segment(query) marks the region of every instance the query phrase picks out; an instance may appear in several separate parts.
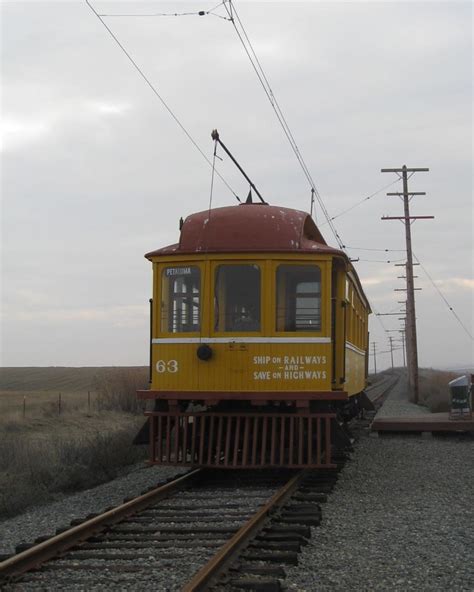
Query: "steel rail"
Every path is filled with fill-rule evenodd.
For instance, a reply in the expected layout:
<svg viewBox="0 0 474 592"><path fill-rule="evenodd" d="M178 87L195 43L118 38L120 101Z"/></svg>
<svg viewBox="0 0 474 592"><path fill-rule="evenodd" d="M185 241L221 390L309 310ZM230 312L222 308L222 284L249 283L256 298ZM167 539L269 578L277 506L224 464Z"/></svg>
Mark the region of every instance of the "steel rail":
<svg viewBox="0 0 474 592"><path fill-rule="evenodd" d="M201 469L196 469L176 479L116 507L67 530L7 559L0 563L0 581L20 575L38 566L47 560L51 559L102 531L107 527L117 523L156 502L187 486L205 472Z"/></svg>
<svg viewBox="0 0 474 592"><path fill-rule="evenodd" d="M373 385L370 387L365 389L367 395L372 403L376 403L389 392L391 391L393 387L397 384L400 379L400 374L395 376L388 376L382 381ZM369 392L376 391L382 387L382 391L372 398Z"/></svg>
<svg viewBox="0 0 474 592"><path fill-rule="evenodd" d="M378 390L393 378L393 376L388 375L381 377L381 380L380 380L375 383L371 384L364 389L366 393L367 393Z"/></svg>
<svg viewBox="0 0 474 592"><path fill-rule="evenodd" d="M255 535L261 530L272 512L279 506L285 503L288 498L292 495L297 488L308 471L307 469L301 471L293 477L277 492L272 497L260 510L242 526L228 542L224 544L212 559L198 571L192 579L182 588L182 592L199 592L208 589L209 585L215 581L229 565L232 561Z"/></svg>

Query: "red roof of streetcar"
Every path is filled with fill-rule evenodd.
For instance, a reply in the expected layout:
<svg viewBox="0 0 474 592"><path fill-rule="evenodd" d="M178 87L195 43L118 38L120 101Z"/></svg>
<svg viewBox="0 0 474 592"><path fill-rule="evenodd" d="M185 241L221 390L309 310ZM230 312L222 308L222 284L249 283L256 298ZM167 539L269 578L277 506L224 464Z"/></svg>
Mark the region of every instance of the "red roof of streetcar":
<svg viewBox="0 0 474 592"><path fill-rule="evenodd" d="M182 227L179 243L164 247L146 254L147 259L157 256L220 252L298 252L342 255L346 259L345 253L328 245L309 214L298 210L264 204L242 204L238 206L222 207L192 214L186 218Z"/></svg>

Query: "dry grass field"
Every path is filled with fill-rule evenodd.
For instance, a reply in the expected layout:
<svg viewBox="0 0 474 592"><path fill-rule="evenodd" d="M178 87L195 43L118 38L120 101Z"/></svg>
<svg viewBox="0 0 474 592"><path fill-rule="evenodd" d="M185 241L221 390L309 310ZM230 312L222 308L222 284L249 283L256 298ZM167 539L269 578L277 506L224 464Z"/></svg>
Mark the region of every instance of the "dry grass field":
<svg viewBox="0 0 474 592"><path fill-rule="evenodd" d="M105 367L87 367L79 368L57 367L5 367L0 369L0 391L16 391L20 390L43 391L66 391L75 392L86 391L92 388L97 377L106 374L115 368ZM120 370L127 370L127 368L120 368Z"/></svg>
<svg viewBox="0 0 474 592"><path fill-rule="evenodd" d="M422 368L424 369L420 369L419 378L420 403L428 407L432 413L449 411L450 407L450 396L448 384L450 381L471 371L448 371Z"/></svg>
<svg viewBox="0 0 474 592"><path fill-rule="evenodd" d="M12 515L32 505L53 499L61 493L89 487L112 478L125 466L145 457L143 447L132 446L132 439L143 423L142 408L136 401L135 391L147 385L147 368L0 368L0 516ZM89 407L88 390L91 394Z"/></svg>
<svg viewBox="0 0 474 592"><path fill-rule="evenodd" d="M106 408L116 408L117 401L110 401L121 392L126 392L124 399L128 401L128 393L137 383L141 387L146 385L148 368L144 367L104 367L74 368L54 367L40 368L16 367L14 368L0 368L0 422L11 419L50 417L58 414L97 411Z"/></svg>

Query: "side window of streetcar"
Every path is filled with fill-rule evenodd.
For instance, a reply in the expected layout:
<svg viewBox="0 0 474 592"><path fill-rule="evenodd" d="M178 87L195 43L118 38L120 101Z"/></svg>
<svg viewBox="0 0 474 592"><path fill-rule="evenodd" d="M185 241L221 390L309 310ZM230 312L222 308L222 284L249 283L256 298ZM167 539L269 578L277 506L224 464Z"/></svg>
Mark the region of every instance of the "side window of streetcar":
<svg viewBox="0 0 474 592"><path fill-rule="evenodd" d="M163 269L161 285L161 331L171 333L195 332L200 330L200 268L192 266L183 266L179 267L168 267Z"/></svg>
<svg viewBox="0 0 474 592"><path fill-rule="evenodd" d="M320 268L314 265L278 265L276 279L276 330L289 332L296 331L321 331L321 273Z"/></svg>
<svg viewBox="0 0 474 592"><path fill-rule="evenodd" d="M251 332L260 331L261 317L260 310L261 292L260 269L258 265L248 264L246 265L219 265L216 270L215 279L214 309L215 319L215 331L230 332Z"/></svg>

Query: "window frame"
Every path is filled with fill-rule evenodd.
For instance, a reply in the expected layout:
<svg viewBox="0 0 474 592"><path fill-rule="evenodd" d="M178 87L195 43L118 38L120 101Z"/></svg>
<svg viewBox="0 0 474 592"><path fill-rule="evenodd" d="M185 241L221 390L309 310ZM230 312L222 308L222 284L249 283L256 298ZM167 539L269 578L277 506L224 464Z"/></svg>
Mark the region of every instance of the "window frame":
<svg viewBox="0 0 474 592"><path fill-rule="evenodd" d="M351 278L347 277L346 280L348 287L348 291L345 299L347 311L346 342L363 351L367 351L368 343L368 312L367 305L357 287L355 283Z"/></svg>
<svg viewBox="0 0 474 592"><path fill-rule="evenodd" d="M323 260L314 261L313 259L298 259L297 261L289 259L272 260L271 272L272 276L271 289L271 308L270 306L271 314L271 331L269 334L279 337L321 337L326 335L328 307L326 303L327 299L328 280L327 275L327 262ZM299 267L317 267L320 273L321 287L321 294L320 298L321 306L321 325L320 329L312 330L305 329L296 331L281 331L277 330L277 292L278 288L277 283L277 275L278 269L281 265Z"/></svg>
<svg viewBox="0 0 474 592"><path fill-rule="evenodd" d="M156 304L155 311L154 334L162 337L179 339L185 337L195 337L201 335L203 332L204 313L206 293L204 265L202 261L169 261L167 262L160 262L157 267L154 275L155 279L154 296ZM200 275L199 282L200 286L199 295L199 329L191 331L186 331L174 332L162 329L162 301L163 279L164 271L168 268L177 268L180 267L193 267L198 269Z"/></svg>
<svg viewBox="0 0 474 592"><path fill-rule="evenodd" d="M271 311L271 331L269 334L279 337L305 337L309 338L314 337L324 337L326 336L329 319L330 307L327 303L327 295L331 285L330 278L328 280L328 266L326 260L320 260L316 261L308 259L301 259L297 260L293 259L281 259L272 261L271 272L272 278L270 296L272 300L270 309ZM277 270L280 265L298 267L305 266L318 268L320 272L320 277L321 287L320 291L321 325L320 329L311 330L281 331L277 330Z"/></svg>
<svg viewBox="0 0 474 592"><path fill-rule="evenodd" d="M240 336L256 337L264 335L267 324L265 305L265 294L267 290L267 270L266 272L267 262L265 259L234 259L230 260L224 259L211 260L210 275L209 308L210 332L211 336L225 337ZM257 266L260 271L260 326L259 330L253 331L220 331L216 328L216 312L214 303L217 271L220 266Z"/></svg>
<svg viewBox="0 0 474 592"><path fill-rule="evenodd" d="M332 260L330 256L322 257L316 260L302 257L298 259L282 257L275 258L272 254L265 254L261 257L249 256L244 254L238 258L229 258L223 255L203 258L195 260L191 258L175 260L170 257L166 261L153 261L153 319L152 338L190 338L203 336L229 338L233 336L258 337L304 337L308 338L317 337L330 338L331 318L331 308L329 304L331 295L331 278ZM220 265L257 265L260 269L260 310L261 314L260 331L244 332L219 332L214 329L215 318L214 307L215 270ZM276 270L279 265L314 265L320 268L321 274L321 331L300 331L290 332L276 331ZM200 269L201 277L201 284L200 331L184 333L169 333L161 330L161 274L165 267L187 267L193 266Z"/></svg>

